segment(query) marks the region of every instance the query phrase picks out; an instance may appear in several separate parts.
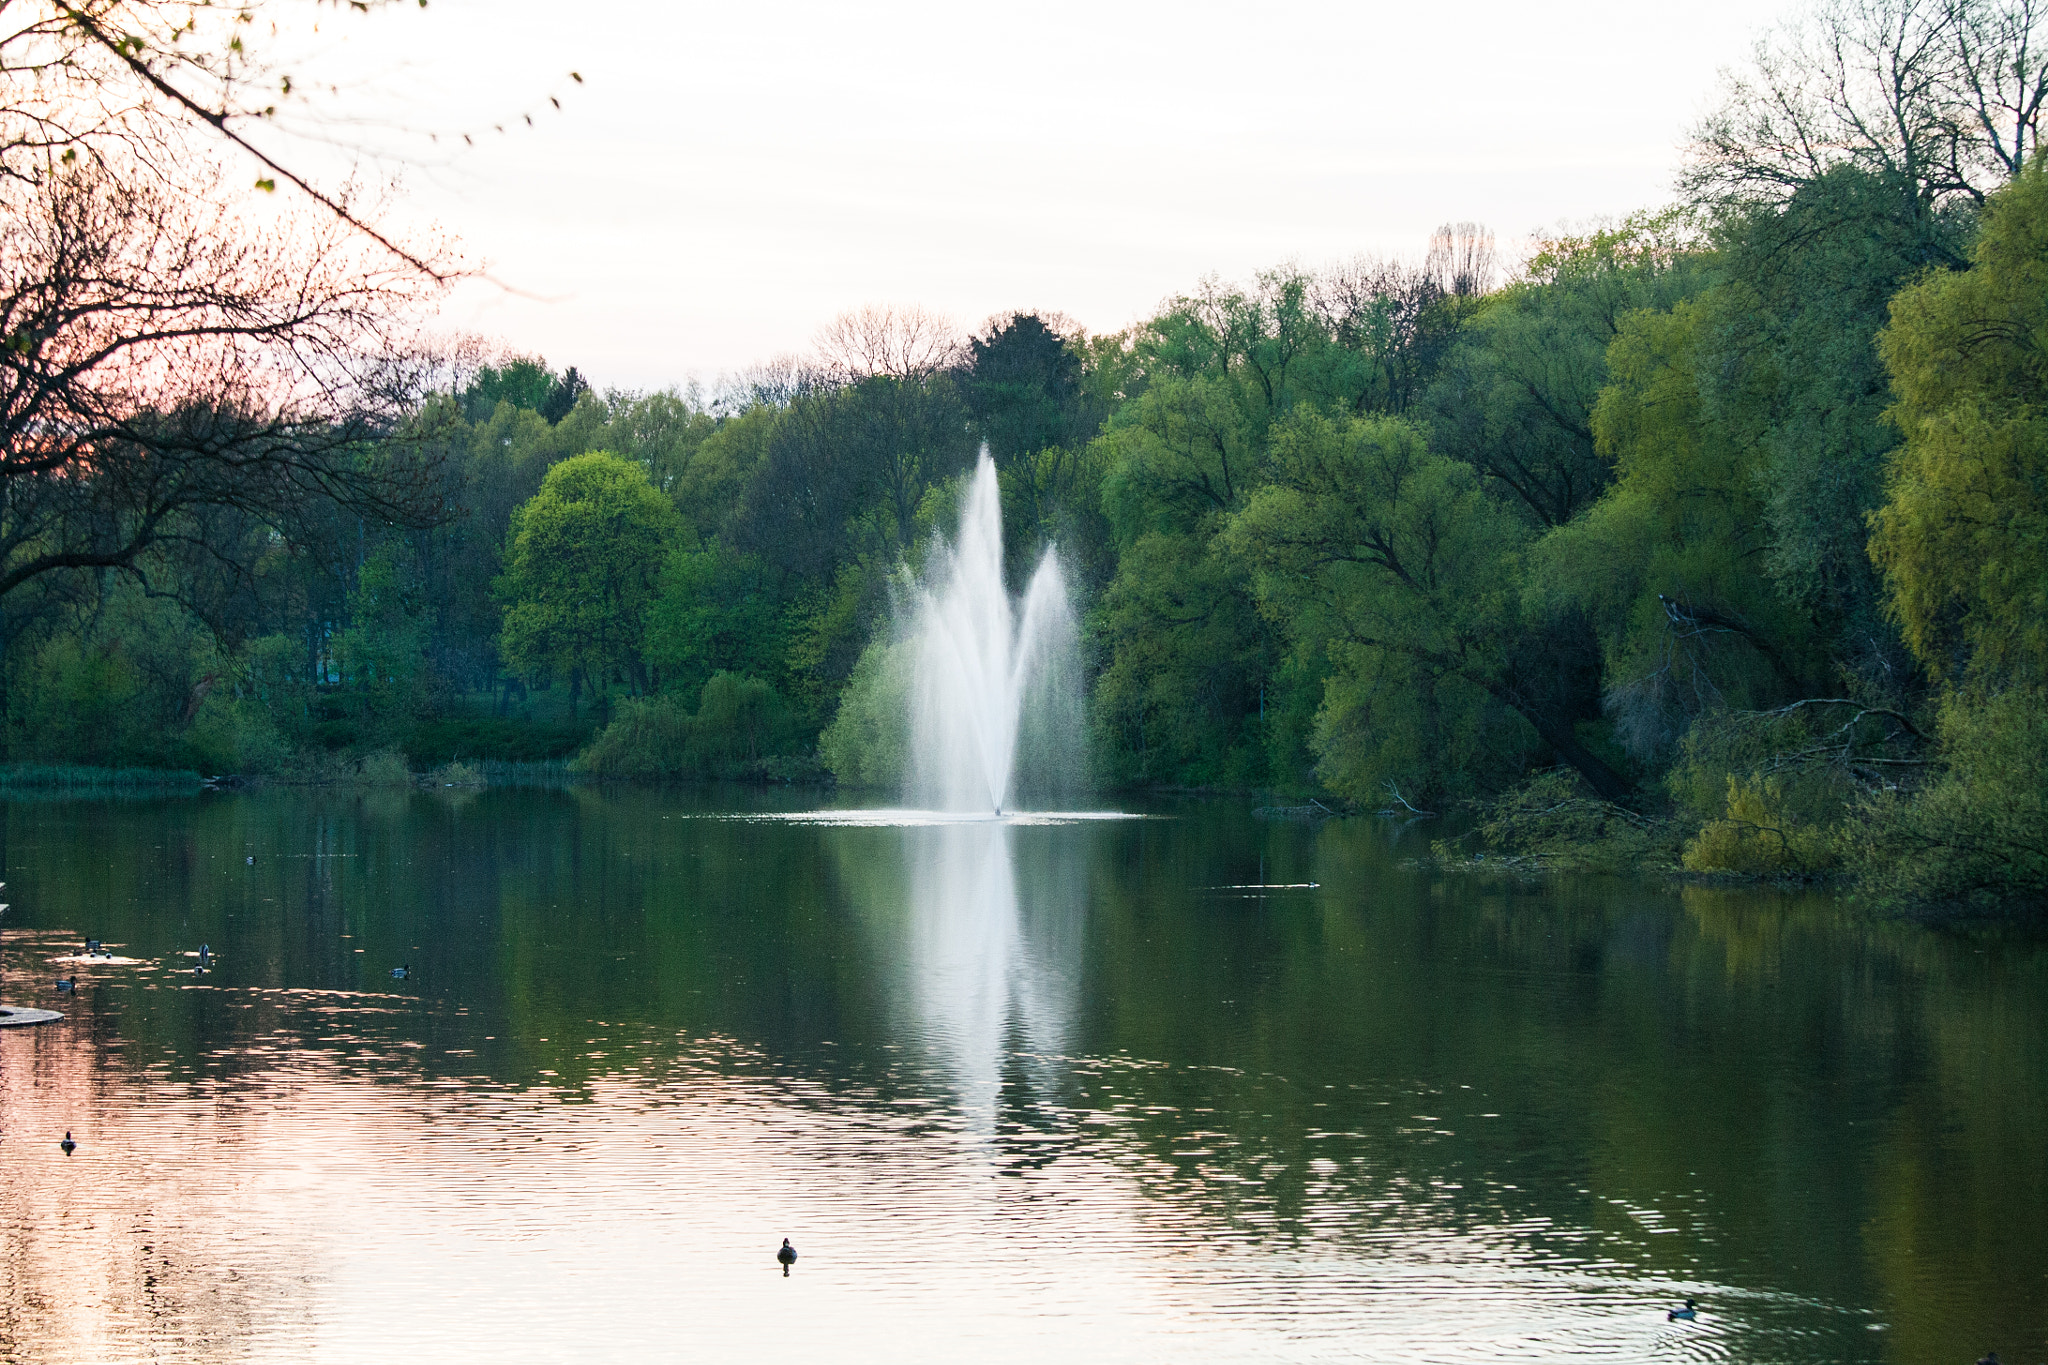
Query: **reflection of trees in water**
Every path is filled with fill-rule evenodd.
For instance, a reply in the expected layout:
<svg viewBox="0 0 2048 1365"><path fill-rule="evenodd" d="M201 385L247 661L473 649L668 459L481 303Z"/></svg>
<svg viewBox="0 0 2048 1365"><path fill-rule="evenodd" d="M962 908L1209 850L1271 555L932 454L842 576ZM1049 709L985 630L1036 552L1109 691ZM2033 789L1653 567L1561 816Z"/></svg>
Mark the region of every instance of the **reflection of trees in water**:
<svg viewBox="0 0 2048 1365"><path fill-rule="evenodd" d="M1204 1219L1222 1235L1372 1244L1404 1229L1484 1235L1514 1257L1610 1258L1628 1273L1710 1281L1878 1310L1893 1328L1843 1356L1923 1357L1963 1328L1983 1346L2040 1339L2039 1309L2013 1289L2048 1272L2048 1198L2038 1154L2048 1109L2048 951L1867 919L1827 896L1591 879L1534 882L1430 875L1370 821L1260 824L1238 806L1188 804L1169 820L1064 828L851 829L683 820L673 793L491 791L458 810L432 796L267 795L200 802L14 806L7 812L8 1000L46 989L41 957L18 946L21 932L61 929L168 948L207 940L227 955L206 989L86 993L68 1026L105 1069L185 1084L259 1083L281 1054L347 1056L366 1046L426 1079L475 1076L575 1097L609 1074L644 1083L702 1039L743 1039L747 1056L716 1063L804 1081L836 1105L955 1095L979 1154L1005 1170L1076 1156L1120 1163L1164 1213ZM418 1006L343 1018L241 985L292 982L384 993L401 954L415 964ZM1260 896L1229 888L1259 882L1323 886Z"/></svg>
<svg viewBox="0 0 2048 1365"><path fill-rule="evenodd" d="M1987 1341L2042 1343L2048 1317L2003 1288L2029 1280L2037 1285L2048 1263L2048 1189L2040 1136L2048 1130L2048 1019L2040 1005L2048 984L2048 946L2004 930L1979 938L1869 917L1833 897L1690 886L1682 891L1689 953L1724 974L1727 992L1778 1005L1770 1011L1813 1059L1809 1080L1821 1118L1859 1133L1854 1166L1837 1149L1811 1155L1815 1178L1828 1180L1867 1210L1843 1254L1874 1281L1875 1300L1893 1306L1890 1348L1898 1359L1933 1359L1952 1349L1955 1324L1967 1322ZM1788 1164L1780 1150L1760 1154L1774 1166ZM1993 1291L1972 1302L1971 1286Z"/></svg>

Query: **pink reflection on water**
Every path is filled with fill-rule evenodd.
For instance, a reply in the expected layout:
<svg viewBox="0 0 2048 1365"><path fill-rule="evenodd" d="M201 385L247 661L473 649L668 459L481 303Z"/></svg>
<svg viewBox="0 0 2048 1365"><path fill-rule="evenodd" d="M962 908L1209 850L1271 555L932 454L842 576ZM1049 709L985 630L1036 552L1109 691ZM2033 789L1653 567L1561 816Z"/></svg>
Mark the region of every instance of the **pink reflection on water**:
<svg viewBox="0 0 2048 1365"><path fill-rule="evenodd" d="M1453 1229L1411 1209L1361 1210L1341 1180L1314 1187L1291 1235L1260 1208L1241 1169L1185 1170L1078 1112L1047 1133L1012 1133L1011 1150L1043 1145L1058 1159L1007 1163L992 1149L985 1116L779 1072L771 1059L722 1038L617 1049L618 1068L576 1094L423 1074L415 1050L360 1029L352 1054L294 1046L283 1033L257 1033L229 1081L125 1073L78 1018L0 1042L0 1172L11 1251L0 1274L0 1317L11 1356L50 1361L495 1359L616 1360L631 1355L728 1361L769 1350L835 1361L1676 1359L1717 1354L1712 1324L1675 1334L1650 1310L1662 1292L1596 1266L1548 1265L1525 1250L1524 1229ZM1109 1070L1128 1061L1039 1057L1036 1064ZM772 1256L785 1235L803 1255L787 1280ZM353 1037L349 1008L327 999L335 1039ZM82 1146L66 1161L54 1140L68 1125ZM247 992L250 1008L278 1008L273 993Z"/></svg>

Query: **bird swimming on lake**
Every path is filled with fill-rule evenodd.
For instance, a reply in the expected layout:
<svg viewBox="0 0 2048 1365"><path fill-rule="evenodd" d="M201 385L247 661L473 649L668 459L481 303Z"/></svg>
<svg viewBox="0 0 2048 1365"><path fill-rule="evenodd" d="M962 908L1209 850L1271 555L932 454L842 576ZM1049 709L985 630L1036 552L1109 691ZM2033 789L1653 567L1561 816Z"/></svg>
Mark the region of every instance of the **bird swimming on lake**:
<svg viewBox="0 0 2048 1365"><path fill-rule="evenodd" d="M56 990L60 993L71 993L76 991L76 977L68 978L59 977L56 982Z"/></svg>
<svg viewBox="0 0 2048 1365"><path fill-rule="evenodd" d="M75 1150L76 1144L69 1130L67 1130L63 1139L60 1143L60 1147L67 1156Z"/></svg>
<svg viewBox="0 0 2048 1365"><path fill-rule="evenodd" d="M401 980L406 979L409 975L409 963L392 969L390 973L392 978Z"/></svg>
<svg viewBox="0 0 2048 1365"><path fill-rule="evenodd" d="M1696 1319L1696 1312L1695 1301L1687 1297L1682 1308L1668 1311L1667 1321L1691 1321Z"/></svg>
<svg viewBox="0 0 2048 1365"><path fill-rule="evenodd" d="M788 1239L784 1238L781 1246L776 1255L776 1259L782 1264L784 1277L789 1276L790 1268L797 1259L797 1253Z"/></svg>

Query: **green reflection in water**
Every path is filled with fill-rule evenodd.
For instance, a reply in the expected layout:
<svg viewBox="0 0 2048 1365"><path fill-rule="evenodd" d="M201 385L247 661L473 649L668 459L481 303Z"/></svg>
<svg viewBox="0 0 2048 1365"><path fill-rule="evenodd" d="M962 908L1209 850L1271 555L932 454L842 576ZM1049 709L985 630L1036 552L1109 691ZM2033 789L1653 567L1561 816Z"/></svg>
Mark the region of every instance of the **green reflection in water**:
<svg viewBox="0 0 2048 1365"><path fill-rule="evenodd" d="M1768 1299L1746 1348L1757 1358L1941 1360L1997 1345L2010 1361L2048 1352L2048 961L2039 941L1950 935L1863 920L1827 897L1588 880L1535 886L1437 877L1408 866L1400 834L1372 821L1263 825L1229 802L1163 805L1144 820L1045 827L845 828L729 815L775 804L759 794L576 790L337 796L276 793L188 801L12 804L4 814L5 999L42 1004L62 935L101 937L155 967L81 967L80 1037L116 1075L208 1083L265 1072L283 1049L371 1055L398 1083L479 1081L575 1098L605 1079L660 1076L687 1039L730 1039L749 1064L876 1104L937 1101L1005 1172L1021 1173L1106 1141L1149 1198L1261 1246L1411 1247L1448 1234L1498 1254L1720 1292L1726 1317ZM315 991L367 993L390 1011L330 1018ZM205 942L220 956L203 977L179 953Z"/></svg>

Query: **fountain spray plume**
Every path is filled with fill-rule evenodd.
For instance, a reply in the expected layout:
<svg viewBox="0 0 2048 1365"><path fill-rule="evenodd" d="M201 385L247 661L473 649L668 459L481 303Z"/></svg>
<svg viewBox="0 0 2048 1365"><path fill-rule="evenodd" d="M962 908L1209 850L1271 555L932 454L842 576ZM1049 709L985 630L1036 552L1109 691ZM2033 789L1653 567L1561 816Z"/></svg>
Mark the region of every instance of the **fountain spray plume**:
<svg viewBox="0 0 2048 1365"><path fill-rule="evenodd" d="M1000 490L995 468L984 447L964 502L957 539L937 546L925 579L914 596L910 799L940 810L1005 812L1016 789L1035 793L1078 784L1083 735L1078 665L1078 631L1056 549L1046 549L1017 608L1004 583Z"/></svg>

